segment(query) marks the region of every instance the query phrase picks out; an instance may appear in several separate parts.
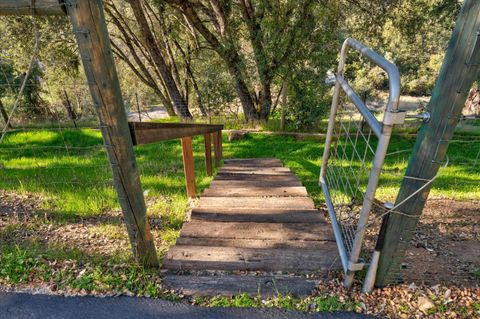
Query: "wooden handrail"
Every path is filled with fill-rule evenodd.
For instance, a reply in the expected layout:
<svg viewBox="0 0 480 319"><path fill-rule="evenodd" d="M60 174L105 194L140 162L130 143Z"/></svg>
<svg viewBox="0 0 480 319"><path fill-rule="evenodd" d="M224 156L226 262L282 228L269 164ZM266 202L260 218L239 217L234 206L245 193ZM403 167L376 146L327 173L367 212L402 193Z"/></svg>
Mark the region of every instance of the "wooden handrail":
<svg viewBox="0 0 480 319"><path fill-rule="evenodd" d="M223 125L198 124L178 123L166 123L144 122L129 122L130 131L134 145L140 145L181 138L186 137L192 137L198 135L205 135L203 134L218 132L223 130Z"/></svg>
<svg viewBox="0 0 480 319"><path fill-rule="evenodd" d="M188 197L192 198L196 196L195 173L192 140L193 136L204 135L205 155L205 163L207 175L211 177L213 173L212 162L212 139L214 146L214 158L215 166L219 165L222 159L222 135L223 125L196 124L180 123L129 122L130 131L134 145L140 145L181 138L183 160L186 188Z"/></svg>

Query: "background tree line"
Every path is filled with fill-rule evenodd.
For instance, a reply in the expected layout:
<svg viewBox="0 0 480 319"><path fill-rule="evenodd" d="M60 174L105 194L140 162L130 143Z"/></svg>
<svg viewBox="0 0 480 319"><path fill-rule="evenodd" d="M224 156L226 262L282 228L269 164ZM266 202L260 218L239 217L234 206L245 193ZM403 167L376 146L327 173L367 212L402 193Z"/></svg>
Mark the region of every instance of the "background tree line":
<svg viewBox="0 0 480 319"><path fill-rule="evenodd" d="M288 98L286 113L288 122L299 129L313 126L324 117L330 98L330 89L325 83L326 71L335 69L337 56L342 40L347 37L353 37L372 47L397 64L401 72L404 94L428 95L433 86L460 4L457 0L168 0L104 0L111 36L112 48L117 59L126 105L133 105L136 93L140 96L143 105L162 105L170 115L189 121L193 118L232 115L248 121L266 121L279 116L279 103L282 90ZM27 106L24 116L46 116L50 113L66 114L64 105L72 105L77 114L88 114L88 93L82 83L83 76L71 29L66 18L53 18L3 17L0 21L0 32L2 39L0 46L0 98L4 109L8 110L18 87L30 58L34 40L33 30L37 29L43 34L36 66L21 101ZM386 80L382 72L361 61L349 64L348 73L358 90L368 92L385 89Z"/></svg>

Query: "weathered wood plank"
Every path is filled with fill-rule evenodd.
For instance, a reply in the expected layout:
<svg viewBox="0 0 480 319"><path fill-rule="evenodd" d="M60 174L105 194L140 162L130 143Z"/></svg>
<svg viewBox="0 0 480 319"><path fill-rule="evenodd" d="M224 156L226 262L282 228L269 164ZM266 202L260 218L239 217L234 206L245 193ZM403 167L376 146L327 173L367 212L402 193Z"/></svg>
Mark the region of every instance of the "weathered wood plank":
<svg viewBox="0 0 480 319"><path fill-rule="evenodd" d="M183 157L184 172L187 192L188 197L192 198L196 196L195 173L192 142L192 137L183 137L181 140L182 149Z"/></svg>
<svg viewBox="0 0 480 319"><path fill-rule="evenodd" d="M211 134L209 133L205 134L204 135L205 155L205 161L206 171L208 176L212 176L213 174L212 159Z"/></svg>
<svg viewBox="0 0 480 319"><path fill-rule="evenodd" d="M227 207L225 208L220 208L208 209L196 208L191 211L191 220L196 220L242 222L258 222L260 223L267 222L276 223L274 222L285 223L309 223L326 222L323 213L317 210L292 210L270 209L231 209Z"/></svg>
<svg viewBox="0 0 480 319"><path fill-rule="evenodd" d="M0 3L0 15L39 15L43 16L62 15L66 15L65 6L58 0L34 0L36 1L28 0L2 0Z"/></svg>
<svg viewBox="0 0 480 319"><path fill-rule="evenodd" d="M216 180L216 179L211 182L210 187L219 187L223 188L230 187L234 188L257 187L255 188L264 187L298 187L303 186L301 182L298 179L296 180L273 181L269 180Z"/></svg>
<svg viewBox="0 0 480 319"><path fill-rule="evenodd" d="M274 157L251 157L249 158L230 158L225 160L225 163L242 163L253 162L257 163L268 162L281 162L278 158Z"/></svg>
<svg viewBox="0 0 480 319"><path fill-rule="evenodd" d="M222 157L221 144L221 132L216 131L212 135L214 150L214 158L215 166L219 166Z"/></svg>
<svg viewBox="0 0 480 319"><path fill-rule="evenodd" d="M162 279L162 283L168 288L176 290L187 296L212 296L217 295L232 296L244 293L251 296L274 297L279 294L300 297L311 295L317 285L316 281L307 279L303 277L279 276L237 276L233 275L215 276L190 276L168 275Z"/></svg>
<svg viewBox="0 0 480 319"><path fill-rule="evenodd" d="M256 175L261 174L284 175L289 175L293 174L290 169L283 167L251 167L253 166L246 167L235 167L229 166L231 167L223 167L217 172L220 174L247 174Z"/></svg>
<svg viewBox="0 0 480 319"><path fill-rule="evenodd" d="M233 271L237 270L254 271L294 271L299 273L313 271L325 272L338 269L339 265L337 251L333 250L286 249L259 249L224 247L198 246L181 246L173 246L168 252L164 260L164 267L167 269L184 270L220 270Z"/></svg>
<svg viewBox="0 0 480 319"><path fill-rule="evenodd" d="M410 245L410 240L414 233L421 214L430 192L432 184L426 185L424 181L434 179L445 159L449 144L462 113L470 89L479 76L480 68L480 38L479 34L480 26L480 0L465 0L454 30L435 86L428 107L431 117L430 121L422 124L405 175L416 179L404 177L395 204L403 203L397 210L403 214L387 214L382 225L383 240L379 241L376 249L381 251L376 281L376 286L385 286L396 277L406 250Z"/></svg>
<svg viewBox="0 0 480 319"><path fill-rule="evenodd" d="M294 197L272 198L244 197L240 198L210 197L202 197L199 202L199 208L229 207L230 208L252 208L257 209L261 208L278 209L315 209L312 199L305 197Z"/></svg>
<svg viewBox="0 0 480 319"><path fill-rule="evenodd" d="M194 124L182 123L166 123L144 122L129 122L130 131L134 144L135 145L139 145L158 142L168 140L191 136L202 135L219 131L223 129L223 125Z"/></svg>
<svg viewBox="0 0 480 319"><path fill-rule="evenodd" d="M303 197L308 196L308 194L305 187L242 187L229 187L225 188L221 187L215 187L215 186L204 190L201 196L210 197L269 197Z"/></svg>
<svg viewBox="0 0 480 319"><path fill-rule="evenodd" d="M330 240L335 240L330 226L326 223L267 223L245 222L227 222L199 221L195 220L185 224L182 229L180 236L183 237L209 238L242 239L291 240L321 241Z"/></svg>
<svg viewBox="0 0 480 319"><path fill-rule="evenodd" d="M146 207L135 156L120 86L111 47L102 1L98 0L85 0L81 1L66 1L66 4L75 35L90 91L101 125L102 134L107 150L116 189L134 254L139 261L148 266L157 266L158 264L154 243L146 215Z"/></svg>
<svg viewBox="0 0 480 319"><path fill-rule="evenodd" d="M337 247L335 241L316 241L294 240L278 240L256 239L239 239L217 238L208 238L186 237L179 237L177 240L176 245L203 246L229 247L244 248L248 248L267 249L271 248L280 249L291 249L295 248L320 250L319 249L336 251Z"/></svg>
<svg viewBox="0 0 480 319"><path fill-rule="evenodd" d="M277 159L273 158L261 158L257 159L228 159L224 161L224 166L228 166L232 165L237 166L246 166L267 167L282 167L283 165L281 161Z"/></svg>
<svg viewBox="0 0 480 319"><path fill-rule="evenodd" d="M218 181L225 180L229 180L250 181L299 181L298 177L293 174L278 175L268 174L227 174L219 173L214 179Z"/></svg>

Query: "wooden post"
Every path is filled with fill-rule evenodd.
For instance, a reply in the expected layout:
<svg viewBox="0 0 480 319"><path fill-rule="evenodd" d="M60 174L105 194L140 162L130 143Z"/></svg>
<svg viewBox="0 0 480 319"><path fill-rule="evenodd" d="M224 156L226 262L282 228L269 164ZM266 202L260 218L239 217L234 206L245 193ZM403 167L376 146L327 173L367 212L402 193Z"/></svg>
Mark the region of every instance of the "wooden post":
<svg viewBox="0 0 480 319"><path fill-rule="evenodd" d="M406 202L397 209L404 214L390 213L382 224L385 239L377 244L380 248L380 259L376 282L376 286L384 286L390 282L395 274L400 268L400 264L405 252L408 247L429 194L432 183L427 182L435 177L445 158L449 141L452 137L471 87L474 81L478 78L480 62L480 0L465 0L448 47L446 55L428 107L431 117L429 122L422 125L405 175L416 179L404 177L396 203ZM406 200L409 196L418 191L421 187L425 187L410 199Z"/></svg>
<svg viewBox="0 0 480 319"><path fill-rule="evenodd" d="M208 134L204 134L205 152L205 159L206 171L208 176L212 176L213 175L212 168L212 163L211 144L211 137L210 133L206 133Z"/></svg>
<svg viewBox="0 0 480 319"><path fill-rule="evenodd" d="M123 102L122 95L111 48L109 36L101 0L66 0L65 4L71 21L93 100L101 125L101 129L111 166L115 185L127 228L133 251L137 259L147 266L157 266L158 262L154 244L146 214L146 208L131 137Z"/></svg>
<svg viewBox="0 0 480 319"><path fill-rule="evenodd" d="M194 159L193 154L192 137L183 137L181 140L183 156L183 160L186 188L188 197L193 198L196 196L195 175Z"/></svg>
<svg viewBox="0 0 480 319"><path fill-rule="evenodd" d="M219 146L219 154L220 160L223 160L223 144L222 137L222 133L221 129L218 133L218 137L219 141L218 140Z"/></svg>
<svg viewBox="0 0 480 319"><path fill-rule="evenodd" d="M215 166L218 167L220 163L221 159L221 134L218 130L217 132L214 132L212 138L213 138L214 150L214 154ZM220 139L219 137L220 134Z"/></svg>

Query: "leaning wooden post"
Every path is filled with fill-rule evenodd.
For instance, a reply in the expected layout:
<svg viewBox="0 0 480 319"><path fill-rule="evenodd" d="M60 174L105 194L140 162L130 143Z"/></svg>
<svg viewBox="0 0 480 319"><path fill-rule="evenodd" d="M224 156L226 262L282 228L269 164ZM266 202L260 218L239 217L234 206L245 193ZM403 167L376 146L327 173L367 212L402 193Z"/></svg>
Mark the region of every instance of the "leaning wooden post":
<svg viewBox="0 0 480 319"><path fill-rule="evenodd" d="M121 90L111 49L110 41L101 0L66 0L65 4L72 24L82 60L89 87L101 125L101 130L113 173L114 182L126 224L133 251L137 259L147 266L157 266L158 262L154 244L146 214L146 207L139 176L131 137L123 102Z"/></svg>
<svg viewBox="0 0 480 319"><path fill-rule="evenodd" d="M187 197L193 198L196 196L195 173L192 140L192 136L188 137L183 137L181 140L183 159L184 170L187 193Z"/></svg>
<svg viewBox="0 0 480 319"><path fill-rule="evenodd" d="M206 133L208 134L204 134L205 152L205 161L206 171L208 176L212 176L213 175L212 168L212 164L211 137L210 133Z"/></svg>
<svg viewBox="0 0 480 319"><path fill-rule="evenodd" d="M445 158L449 142L454 134L454 130L460 118L469 91L479 74L480 58L480 0L466 0L460 13L458 20L448 47L446 55L428 107L431 118L429 122L422 125L403 181L396 202L398 204L406 201L396 209L403 214L390 213L384 221L382 227L385 239L377 244L381 248L379 265L376 282L376 286L384 286L390 282L395 274L400 268L400 264L418 222L432 185L431 181L436 175ZM407 198L416 192L415 196Z"/></svg>

